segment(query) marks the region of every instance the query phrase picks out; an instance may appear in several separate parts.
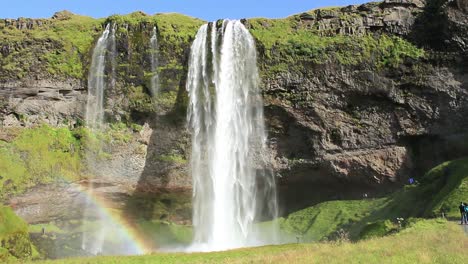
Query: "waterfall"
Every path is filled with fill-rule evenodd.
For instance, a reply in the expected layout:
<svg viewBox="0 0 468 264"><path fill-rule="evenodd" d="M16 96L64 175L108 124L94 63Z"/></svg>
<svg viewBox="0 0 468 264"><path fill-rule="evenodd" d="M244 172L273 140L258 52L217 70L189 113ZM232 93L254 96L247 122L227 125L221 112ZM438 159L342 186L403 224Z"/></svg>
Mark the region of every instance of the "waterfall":
<svg viewBox="0 0 468 264"><path fill-rule="evenodd" d="M154 26L152 36L150 40L150 45L151 51L150 49L151 61L151 81L150 86L152 98L156 96L159 90L159 77L158 73L159 59L158 61L159 55L159 50L157 34L157 28L155 27Z"/></svg>
<svg viewBox="0 0 468 264"><path fill-rule="evenodd" d="M91 64L88 77L88 93L86 109L86 124L92 133L97 133L103 130L104 118L104 97L108 82L111 87L114 87L115 67L115 55L116 51L115 36L115 26L111 27L108 23L104 31L98 40L93 50ZM82 249L94 254L99 254L103 252L104 240L109 230L109 226L105 223L106 219L105 214L93 200L87 198L83 219L85 221L97 219L99 227L91 235L84 231L82 241ZM99 174L99 167L97 153L87 150L87 165L92 173ZM107 82L106 73L106 59L110 57L111 64L111 77ZM92 146L96 149L102 149L102 142L97 142L98 146ZM89 192L93 192L92 182Z"/></svg>
<svg viewBox="0 0 468 264"><path fill-rule="evenodd" d="M191 171L193 180L193 219L194 233L193 250L210 251L273 243L272 239L263 239L255 221L266 214L273 219L277 216L276 188L273 175L267 167L266 148L266 136L263 113L263 101L260 93L258 72L256 64L256 52L254 39L240 21L225 20L219 27L214 23L203 25L199 30L191 48L187 86L190 100L188 112L188 119L192 135ZM272 233L277 228L272 225Z"/></svg>
<svg viewBox="0 0 468 264"><path fill-rule="evenodd" d="M104 31L98 40L93 51L91 64L88 77L88 93L86 109L86 123L89 128L94 129L98 129L102 125L104 117L104 92L106 85L105 74L106 56L109 45L109 39L114 39L113 34L114 31L110 29L110 25L108 23ZM109 38L110 33L112 36Z"/></svg>

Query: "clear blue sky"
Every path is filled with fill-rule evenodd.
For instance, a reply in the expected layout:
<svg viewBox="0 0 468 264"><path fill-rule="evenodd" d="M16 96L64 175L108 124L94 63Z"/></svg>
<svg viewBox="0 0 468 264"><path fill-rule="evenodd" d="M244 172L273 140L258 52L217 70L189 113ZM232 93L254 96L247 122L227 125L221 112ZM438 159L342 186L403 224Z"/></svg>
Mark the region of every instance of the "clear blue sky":
<svg viewBox="0 0 468 264"><path fill-rule="evenodd" d="M256 17L279 18L284 17L319 7L340 6L368 2L371 0L237 0L224 1L222 0L0 0L0 18L15 18L20 17L43 18L51 17L56 11L67 10L77 14L85 15L95 17L105 17L114 14L126 14L135 11L142 11L149 14L168 12L177 12L211 21L222 18L228 18L235 19Z"/></svg>

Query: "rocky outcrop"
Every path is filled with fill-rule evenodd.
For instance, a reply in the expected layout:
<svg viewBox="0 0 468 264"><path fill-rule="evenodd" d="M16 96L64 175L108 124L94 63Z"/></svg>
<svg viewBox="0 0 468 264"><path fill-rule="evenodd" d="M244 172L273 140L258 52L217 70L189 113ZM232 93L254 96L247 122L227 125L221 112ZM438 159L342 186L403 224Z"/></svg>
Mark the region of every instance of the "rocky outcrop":
<svg viewBox="0 0 468 264"><path fill-rule="evenodd" d="M291 67L287 72L276 73L263 80L264 93L267 102L266 113L270 130L270 145L276 157L275 167L279 177L281 194L288 209L293 211L321 200L359 198L363 196L379 196L404 184L409 177L420 177L430 168L441 162L468 155L468 149L462 142L468 137L468 123L465 117L468 113L467 85L468 73L465 69L466 54L463 44L468 38L464 35L468 30L464 29L468 24L463 22L467 17L453 1L437 9L446 18L438 21L454 26L451 14L458 14L456 29L448 30L443 39L433 39L424 46L439 47L441 43L454 43L458 48L436 51L426 50L426 59L418 61L407 60L396 68L374 69L367 62L356 65L342 65L331 62L319 65L303 62L298 71ZM319 25L321 31L327 32L323 24L338 28L347 10L368 10L364 16L369 16L373 13L403 8L412 15L411 21L404 20L396 27L383 25L379 31L386 31L412 38L414 29L433 11L413 1L387 1L359 6L334 9L332 14L318 16L322 11L312 11L317 15L312 25ZM266 65L272 65L271 59L266 56L260 60ZM377 28L370 27L361 30L363 34ZM338 34L350 34L348 30ZM336 20L331 24L325 22Z"/></svg>
<svg viewBox="0 0 468 264"><path fill-rule="evenodd" d="M301 22L312 29L318 29L322 36L327 36L339 34L346 35L361 35L376 31L383 31L394 34L403 35L407 35L411 30L417 16L422 13L425 6L425 0L386 0L382 2L376 2L360 5L355 5L339 8L319 9L304 13L299 16Z"/></svg>
<svg viewBox="0 0 468 264"><path fill-rule="evenodd" d="M65 182L36 186L26 193L15 197L9 201L10 205L20 217L30 224L36 224L52 222L65 223L74 219L82 219L85 213L88 220L99 219L104 209L106 213L113 212L127 212L126 216L131 219L133 217L138 218L162 220L183 224L190 222L191 211L190 202L191 192L184 190L173 190L169 192L157 192L156 196L135 195L136 185L134 181L101 176L99 179L88 180L72 183Z"/></svg>
<svg viewBox="0 0 468 264"><path fill-rule="evenodd" d="M30 79L19 82L8 82L0 84L0 98L3 98L3 102L2 116L0 116L0 122L4 127L21 126L26 126L28 127L44 123L56 126L63 124L74 126L79 122L79 119L83 119L83 115L86 99L85 91L80 81L73 79L65 81L44 79L40 80L34 80Z"/></svg>
<svg viewBox="0 0 468 264"><path fill-rule="evenodd" d="M424 48L424 54L418 58L403 55L396 63L386 63L390 56L384 48L356 63L343 63L332 57L320 61L306 60L314 50L303 49L288 61L284 70L278 70L278 62L283 53L267 53L268 45L257 39L259 63L261 71L272 166L278 178L281 199L285 213L325 200L379 196L401 187L409 177L419 177L429 168L443 161L468 155L468 146L462 144L468 136L468 88L468 74L466 70L468 34L468 15L465 1L386 0L382 2L347 7L314 10L292 17L294 29L307 30L323 38L338 36L353 39L360 37L398 36L397 42L405 40ZM154 212L156 202L146 203L162 193L167 194L175 191L186 192L190 189L191 181L189 174L190 143L185 124L186 94L185 89L186 67L191 38L196 33L196 27L190 28L189 33L182 31L182 26L166 28L159 24L161 35L161 84L163 88L159 101L153 102L147 92L147 86L149 62L144 49L152 30L148 20L141 24L124 23L114 16L107 21L121 23L117 34L117 64L115 88L109 92L106 117L111 122L127 122L141 125L144 129L124 146L112 148L112 157L100 167L101 176L111 176L111 185L120 186L124 181L125 191L116 190L116 197L136 197L136 202L149 213L143 217L160 217L167 213ZM53 78L53 75L34 71L32 76L11 81L11 72L6 70L10 76L0 86L1 121L3 126L31 126L44 121L53 125L66 124L80 126L86 99L86 78ZM32 45L39 50L42 46L54 51L57 43L44 41L34 45L30 43L4 44L0 51L6 55ZM28 210L34 212L32 199L15 201L23 217L28 218ZM31 31L40 22L7 22L13 27ZM185 205L180 210L182 217L170 216L179 221L191 219ZM319 55L324 55L332 49L327 47L318 51ZM270 27L269 22L265 20L261 26L267 31ZM54 213L37 219L61 217ZM66 13L55 18L67 20L70 15ZM250 20L244 20L245 25L252 27ZM359 48L351 45L351 53ZM377 56L382 58L382 62L375 62ZM134 15L149 18L141 14Z"/></svg>

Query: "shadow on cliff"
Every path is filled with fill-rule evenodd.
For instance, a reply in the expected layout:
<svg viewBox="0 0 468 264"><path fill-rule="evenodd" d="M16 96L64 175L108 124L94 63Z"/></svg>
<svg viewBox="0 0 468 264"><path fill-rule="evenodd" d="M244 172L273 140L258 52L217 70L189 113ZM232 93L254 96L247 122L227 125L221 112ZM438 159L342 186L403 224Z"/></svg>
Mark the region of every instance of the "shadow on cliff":
<svg viewBox="0 0 468 264"><path fill-rule="evenodd" d="M188 137L185 124L187 103L187 94L185 90L186 75L188 71L184 71L184 74L179 81L176 100L171 109L162 115L154 114L150 116L139 113L132 113L132 119L148 124L152 130L150 138L147 144L147 152L144 169L136 185L135 191L128 201L126 207L126 212L136 219L157 220L169 220L173 222L184 224L191 220L191 191L190 182L187 171L187 153Z"/></svg>
<svg viewBox="0 0 468 264"><path fill-rule="evenodd" d="M468 51L466 46L468 35L466 31L467 25L466 20L468 17L468 3L464 0L454 0L450 1L442 0L428 0L422 13L417 17L415 22L408 37L415 43L427 50L437 51L430 55L433 57L437 56L436 60L447 59L454 61L461 62L466 59L468 55ZM464 53L464 59L460 56L459 52ZM443 55L436 53L444 53Z"/></svg>
<svg viewBox="0 0 468 264"><path fill-rule="evenodd" d="M276 154L282 161L287 160L284 164L277 164L278 189L280 206L280 215L285 215L314 205L322 202L336 200L348 200L381 197L401 187L411 175L412 170L412 154L410 150L405 154L404 159L395 171L395 175L389 176L383 173L376 171L370 166L347 164L347 160L342 161L325 158L328 156L338 155L342 152L346 153L346 149L335 150L335 152L325 149L324 138L330 137L334 144L341 145L339 136L334 137L324 130L326 122L312 109L307 110L307 118L313 120L312 124L305 122L295 113L288 111L283 107L276 105L270 105L265 108L265 114L270 124L269 129L270 147L275 150ZM333 163L344 164L347 173L341 173Z"/></svg>

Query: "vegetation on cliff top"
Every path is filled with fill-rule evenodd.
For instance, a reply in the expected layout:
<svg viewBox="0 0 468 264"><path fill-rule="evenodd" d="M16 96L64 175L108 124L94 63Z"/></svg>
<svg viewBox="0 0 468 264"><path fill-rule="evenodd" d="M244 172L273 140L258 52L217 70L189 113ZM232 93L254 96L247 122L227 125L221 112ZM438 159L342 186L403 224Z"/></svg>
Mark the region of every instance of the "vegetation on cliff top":
<svg viewBox="0 0 468 264"><path fill-rule="evenodd" d="M276 65L270 71L285 71L292 70L296 67L301 67L296 62L309 62L321 64L331 60L335 60L344 65L354 65L365 62L370 65L372 65L377 69L388 67L395 67L402 63L406 58L416 59L424 55L424 50L420 49L401 37L384 34L343 35L336 33L329 35L322 36L319 30L311 28L301 24L300 17L298 15L282 19L271 19L257 18L248 20L250 31L257 40L261 53L270 65L273 60Z"/></svg>
<svg viewBox="0 0 468 264"><path fill-rule="evenodd" d="M168 42L173 52L180 52L180 42L188 43L195 34L198 28L204 21L179 14L161 14L150 16L137 12L126 15L114 15L104 19L96 19L89 17L77 15L63 11L58 13L52 19L21 19L17 21L0 23L0 46L7 47L4 51L3 58L0 62L0 70L10 77L22 78L29 72L44 69L54 76L58 76L78 78L84 78L89 62L89 55L96 39L102 31L106 23L116 23L120 32L124 32L130 27L139 27L146 24L149 32L157 25L163 42Z"/></svg>
<svg viewBox="0 0 468 264"><path fill-rule="evenodd" d="M84 64L88 59L88 54L95 37L100 31L102 19L94 19L90 17L68 14L68 15L53 19L42 19L38 20L26 19L20 19L17 23L24 24L20 28L16 27L14 23L0 25L0 45L8 47L8 50L1 61L0 69L14 76L22 77L27 73L34 70L33 66L43 69L45 68L50 74L57 75L63 75L77 78L81 78L84 74L85 69ZM24 28L28 23L32 23L33 29ZM43 47L37 47L38 44Z"/></svg>
<svg viewBox="0 0 468 264"><path fill-rule="evenodd" d="M0 45L8 47L0 64L0 68L11 76L22 78L35 67L45 67L51 75L84 78L89 62L89 55L95 41L107 23L117 24L117 35L127 36L130 31L138 35L142 33L140 41L148 40L154 26L158 28L161 47L161 55L165 58L164 65L180 65L181 61L174 58L178 56L184 56L184 51L190 44L200 26L205 22L199 19L173 13L167 14L148 15L141 12L136 12L126 15L113 15L107 18L99 19L72 14L64 11L55 15L53 19L42 19L38 20L22 19L13 23L0 25ZM379 68L396 66L406 58L418 58L424 55L424 51L398 36L390 36L385 34L373 35L369 34L352 36L335 33L322 36L319 30L303 25L299 15L282 19L271 19L257 18L248 20L250 30L256 39L265 59L276 61L272 70L285 70L298 65L296 61L320 63L333 59L342 64L355 64L369 62ZM32 29L23 26L18 28L14 23L32 24ZM133 47L148 46L143 43L134 43ZM322 12L329 9L321 9Z"/></svg>

